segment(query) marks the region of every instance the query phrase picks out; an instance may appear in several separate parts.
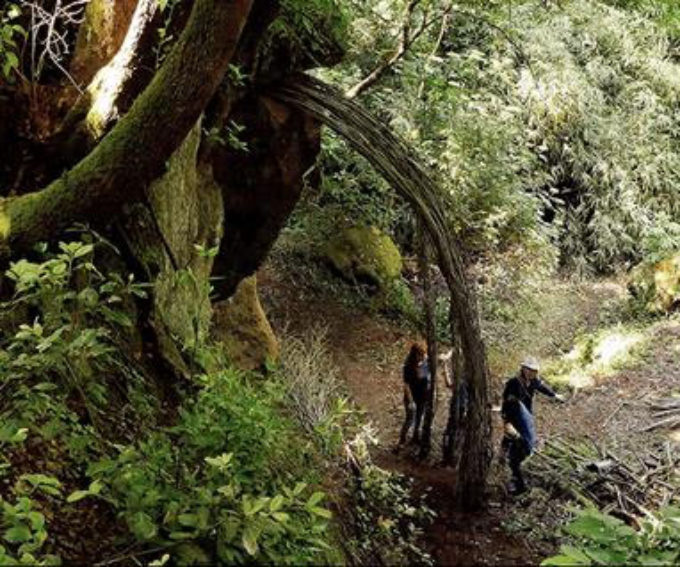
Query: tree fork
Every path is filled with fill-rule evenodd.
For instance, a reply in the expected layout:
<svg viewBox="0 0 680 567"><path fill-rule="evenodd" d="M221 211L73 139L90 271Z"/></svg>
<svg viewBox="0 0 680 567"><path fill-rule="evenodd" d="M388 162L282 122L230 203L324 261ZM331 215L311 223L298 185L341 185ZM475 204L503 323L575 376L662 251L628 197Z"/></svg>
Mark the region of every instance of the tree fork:
<svg viewBox="0 0 680 567"><path fill-rule="evenodd" d="M93 151L70 171L41 191L15 198L7 199L0 204L0 235L13 253L24 251L37 241L46 239L75 222L86 221L97 223L109 220L118 213L124 203L142 200L144 188L163 172L165 162L183 141L213 95L222 79L231 61L254 0L197 0L185 29L178 42L151 83L135 102L129 112L111 131Z"/></svg>

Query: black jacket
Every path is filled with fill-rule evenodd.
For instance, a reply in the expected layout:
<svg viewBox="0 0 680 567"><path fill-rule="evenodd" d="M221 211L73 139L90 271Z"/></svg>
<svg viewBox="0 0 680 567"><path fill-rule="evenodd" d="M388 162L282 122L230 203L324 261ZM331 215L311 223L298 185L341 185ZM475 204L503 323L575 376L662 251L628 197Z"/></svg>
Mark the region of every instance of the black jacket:
<svg viewBox="0 0 680 567"><path fill-rule="evenodd" d="M555 397L556 395L554 391L538 377L533 379L525 386L520 377L516 376L507 381L504 389L502 411L503 419L507 421L513 421L511 418L516 410L516 402L522 402L529 412L533 414L533 399L535 392L539 392L549 397Z"/></svg>

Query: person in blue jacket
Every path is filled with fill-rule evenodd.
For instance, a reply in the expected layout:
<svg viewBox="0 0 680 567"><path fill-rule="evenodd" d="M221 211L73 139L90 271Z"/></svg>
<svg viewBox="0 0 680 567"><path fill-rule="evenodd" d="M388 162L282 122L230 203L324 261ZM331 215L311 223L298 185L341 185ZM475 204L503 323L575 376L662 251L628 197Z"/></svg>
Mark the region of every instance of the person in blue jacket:
<svg viewBox="0 0 680 567"><path fill-rule="evenodd" d="M533 416L533 397L537 391L560 402L564 402L563 396L558 395L538 376L539 366L538 361L532 357L528 357L522 363L518 374L506 382L503 394L502 415L504 423L504 436L501 449L505 452L512 475L512 479L510 491L514 494L520 494L526 491L526 486L521 469L521 463L535 450L536 440L535 424Z"/></svg>
<svg viewBox="0 0 680 567"><path fill-rule="evenodd" d="M413 427L411 442L418 443L420 439L420 428L429 391L432 386L432 382L427 357L426 347L420 343L414 343L411 348L403 366L403 372L405 419L400 434L399 443L395 449L396 452L406 443L408 432Z"/></svg>

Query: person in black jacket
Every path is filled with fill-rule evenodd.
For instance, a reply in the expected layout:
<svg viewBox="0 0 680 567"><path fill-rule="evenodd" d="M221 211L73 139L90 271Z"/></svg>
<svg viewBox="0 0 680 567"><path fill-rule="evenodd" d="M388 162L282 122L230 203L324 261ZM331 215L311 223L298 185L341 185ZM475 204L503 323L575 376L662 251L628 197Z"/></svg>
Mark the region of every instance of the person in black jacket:
<svg viewBox="0 0 680 567"><path fill-rule="evenodd" d="M404 364L403 371L405 419L400 434L399 443L395 449L397 452L405 443L409 431L413 426L412 443L418 443L420 439L420 428L427 398L432 382L425 347L419 343L414 343L411 348Z"/></svg>
<svg viewBox="0 0 680 567"><path fill-rule="evenodd" d="M504 436L501 447L507 458L512 475L511 490L512 494L520 494L526 490L526 486L521 469L521 464L533 451L535 443L535 433L533 415L533 397L537 391L560 402L564 402L563 396L558 395L545 383L538 376L539 366L538 361L532 357L528 357L522 362L519 374L506 382L503 394L502 415L504 423Z"/></svg>

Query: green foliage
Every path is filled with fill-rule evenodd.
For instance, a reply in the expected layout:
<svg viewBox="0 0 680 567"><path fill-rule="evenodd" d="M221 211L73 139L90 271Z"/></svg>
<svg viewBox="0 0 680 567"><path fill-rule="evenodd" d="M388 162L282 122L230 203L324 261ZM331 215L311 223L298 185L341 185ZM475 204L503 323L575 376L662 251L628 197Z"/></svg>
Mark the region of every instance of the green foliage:
<svg viewBox="0 0 680 567"><path fill-rule="evenodd" d="M151 550L158 555L157 565L171 560L180 564L337 564L343 560L334 531L336 519L320 486L328 466L338 457L352 414L332 378L331 363L322 364L321 337L314 344L299 342L296 353L267 380L229 370L216 371L196 379L194 395L182 402L171 425L148 427L157 410L143 376L131 372L123 350L129 347L124 335L130 330L133 297L145 297L145 287L115 274L104 275L94 263L104 242L89 235L81 241L60 244L57 252L49 253L41 246L42 261L22 260L12 264L7 277L14 287L14 296L3 305L4 327L16 331L7 334L0 345L3 396L0 402L0 475L14 479L14 495L3 497L0 563L50 564L59 560L40 551L49 538L43 521L70 509L67 517L96 499L98 509L113 509L130 534L119 543L145 554ZM384 473L377 474L361 496L366 521L381 526L380 542L410 557L419 557L420 512L412 513L408 486ZM39 470L12 478L12 462L32 459L24 440L42 451ZM224 368L224 357L210 353L211 367ZM288 375L309 368L304 384ZM385 499L375 508L370 501L374 492ZM322 376L329 387L310 388ZM112 403L122 389L126 404ZM215 251L204 247L199 253L210 256ZM359 534L364 550L372 546ZM380 525L389 513L394 522ZM115 419L118 429L105 426Z"/></svg>
<svg viewBox="0 0 680 567"><path fill-rule="evenodd" d="M451 223L475 257L504 254L510 246L520 246L529 256L557 246L565 263L578 272L608 271L636 261L676 238L678 207L677 107L679 100L676 40L671 29L680 22L677 2L664 1L612 2L620 7L582 0L560 2L464 3L455 6L443 32L436 17L446 9L445 2L419 2L409 22L413 32L426 17L433 22L363 97L363 102L411 143L439 173L441 184L450 201ZM404 19L405 2L348 3L352 12L352 49L341 67L325 74L344 88L354 85L394 54ZM394 228L405 220L387 217L395 212L383 183L374 179L363 162L335 145L325 152L324 167L331 204L346 208L352 214L383 218Z"/></svg>
<svg viewBox="0 0 680 567"><path fill-rule="evenodd" d="M2 511L0 518L0 525L3 531L0 540L0 565L60 565L59 558L53 555L41 553L41 549L47 540L47 534L45 516L40 512L36 510L36 502L27 496L18 496L15 501L11 502L0 497L0 504Z"/></svg>
<svg viewBox="0 0 680 567"><path fill-rule="evenodd" d="M4 79L11 81L15 78L15 74L19 71L20 61L18 38L26 38L27 32L17 21L21 14L21 7L19 3L14 2L10 2L0 9L0 66Z"/></svg>
<svg viewBox="0 0 680 567"><path fill-rule="evenodd" d="M360 564L410 565L432 565L432 559L418 544L424 528L434 521L435 514L426 504L424 495L420 498L414 498L412 492L412 481L407 477L384 470L372 463L367 451L367 431L359 433L350 445L361 472L353 488L352 498L354 504L351 514L355 536L349 543L350 551Z"/></svg>
<svg viewBox="0 0 680 567"><path fill-rule="evenodd" d="M0 565L57 565L61 563L57 556L42 553L42 549L48 537L45 515L40 511L40 504L35 496L41 499L60 499L62 484L56 477L38 473L39 474L23 474L17 479L11 491L11 495L0 496ZM0 435L0 450L6 454L11 445L21 444L26 438L26 430L18 430L8 438ZM1 469L7 469L10 465L5 465ZM2 470L3 477L7 470Z"/></svg>
<svg viewBox="0 0 680 567"><path fill-rule="evenodd" d="M329 540L330 511L322 505L324 493L310 489L316 481L308 466L310 457L299 444L296 429L276 409L285 399L280 385L270 383L253 385L238 372L224 372L204 377L203 386L196 399L181 408L179 424L150 436L133 446L121 447L118 457L91 465L90 473L104 488L99 496L108 500L116 507L136 540L167 546L171 556L191 561L237 564L250 562L288 564L332 562L335 555Z"/></svg>
<svg viewBox="0 0 680 567"><path fill-rule="evenodd" d="M282 0L280 4L280 15L269 30L275 36L280 34L285 37L289 46L300 50L304 53L304 57L313 61L322 60L329 56L333 57L343 50L347 35L347 13L343 8L341 3L336 0Z"/></svg>
<svg viewBox="0 0 680 567"><path fill-rule="evenodd" d="M563 545L560 549L560 554L545 560L542 565L550 566L571 565L676 565L680 557L680 508L668 507L643 522L640 530L636 531L619 519L601 512L594 508L576 511L576 518L567 526L566 531L573 541L573 545Z"/></svg>
<svg viewBox="0 0 680 567"><path fill-rule="evenodd" d="M231 149L242 152L248 152L249 150L247 143L241 140L240 136L245 129L245 126L239 124L231 120L224 128L213 127L209 130L204 130L204 134L207 142L209 143L231 148Z"/></svg>
<svg viewBox="0 0 680 567"><path fill-rule="evenodd" d="M144 286L135 282L131 276L126 282L118 274L104 275L93 264L94 243L76 242L59 244L59 251L42 262L23 260L12 263L6 276L14 284L14 297L2 306L5 312L24 312L29 310L37 314L32 323L21 323L13 336L1 343L0 358L5 385L13 385L18 396L29 387L53 381L60 385L67 396L78 395L88 411L93 422L97 419L97 410L106 404L106 386L100 379L101 374L111 371L114 364L113 357L116 333L133 325L125 309L127 301L134 297L145 297Z"/></svg>

